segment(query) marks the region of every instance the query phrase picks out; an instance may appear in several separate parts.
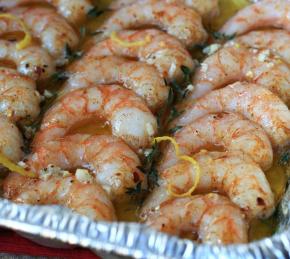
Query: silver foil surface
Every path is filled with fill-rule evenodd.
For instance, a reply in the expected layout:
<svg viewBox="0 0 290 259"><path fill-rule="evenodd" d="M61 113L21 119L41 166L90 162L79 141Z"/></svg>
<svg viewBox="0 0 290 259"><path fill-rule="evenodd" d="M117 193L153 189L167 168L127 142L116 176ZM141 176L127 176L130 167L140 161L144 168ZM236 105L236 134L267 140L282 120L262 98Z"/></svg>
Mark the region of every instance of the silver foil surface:
<svg viewBox="0 0 290 259"><path fill-rule="evenodd" d="M9 228L23 233L30 236L36 236L41 239L43 244L58 241L73 245L77 245L97 251L113 252L119 255L130 256L136 258L183 258L210 259L224 258L234 259L243 258L250 259L279 258L290 258L290 187L284 197L279 207L278 212L280 223L277 233L273 236L259 241L246 244L223 246L215 246L203 244L198 244L192 241L172 236L152 230L141 224L116 222L112 223L106 222L95 222L85 217L72 212L68 209L58 206L39 206L19 205L0 198L0 226Z"/></svg>

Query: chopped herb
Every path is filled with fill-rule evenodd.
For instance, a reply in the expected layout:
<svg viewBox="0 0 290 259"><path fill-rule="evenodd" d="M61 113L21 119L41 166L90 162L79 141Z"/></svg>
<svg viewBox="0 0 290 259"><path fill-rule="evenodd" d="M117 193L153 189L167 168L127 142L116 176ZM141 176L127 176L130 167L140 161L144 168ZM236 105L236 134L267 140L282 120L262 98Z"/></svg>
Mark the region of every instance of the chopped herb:
<svg viewBox="0 0 290 259"><path fill-rule="evenodd" d="M185 98L187 93L187 90L182 88L175 80L173 80L170 85L177 98L177 101L179 101Z"/></svg>
<svg viewBox="0 0 290 259"><path fill-rule="evenodd" d="M141 189L142 185L142 182L138 182L135 187L136 188L127 188L126 194L132 195L136 195L141 193L142 191L142 187Z"/></svg>
<svg viewBox="0 0 290 259"><path fill-rule="evenodd" d="M176 127L169 129L169 133L172 134L176 133L178 131L183 127L181 126L176 126Z"/></svg>
<svg viewBox="0 0 290 259"><path fill-rule="evenodd" d="M161 110L157 111L156 117L157 121L157 125L159 130L161 129L163 116L165 110L163 109L159 109Z"/></svg>
<svg viewBox="0 0 290 259"><path fill-rule="evenodd" d="M280 159L279 164L283 166L287 166L290 162L290 149L288 150L281 155Z"/></svg>
<svg viewBox="0 0 290 259"><path fill-rule="evenodd" d="M104 10L98 10L97 7L96 7L92 8L92 9L88 11L87 16L90 18L94 18L99 16L104 13Z"/></svg>
<svg viewBox="0 0 290 259"><path fill-rule="evenodd" d="M182 64L181 69L184 75L184 78L183 79L185 83L186 83L190 82L191 78L192 72L187 66L183 66Z"/></svg>
<svg viewBox="0 0 290 259"><path fill-rule="evenodd" d="M207 44L195 44L193 48L194 49L203 50L206 46L207 48Z"/></svg>
<svg viewBox="0 0 290 259"><path fill-rule="evenodd" d="M146 159L145 164L149 166L150 167L153 162L155 157L157 156L159 152L158 145L155 141L151 149L145 156Z"/></svg>
<svg viewBox="0 0 290 259"><path fill-rule="evenodd" d="M172 87L170 87L169 90L167 101L167 107L169 107L173 104L174 100L174 92Z"/></svg>
<svg viewBox="0 0 290 259"><path fill-rule="evenodd" d="M67 43L65 46L65 59L66 59L70 62L71 62L82 57L83 53L82 51L73 51Z"/></svg>
<svg viewBox="0 0 290 259"><path fill-rule="evenodd" d="M69 77L66 71L59 71L55 73L51 76L51 78L52 82L57 83L57 82L61 82L67 80Z"/></svg>
<svg viewBox="0 0 290 259"><path fill-rule="evenodd" d="M87 33L87 30L85 26L81 26L79 31L80 35L80 38L83 39L84 39Z"/></svg>
<svg viewBox="0 0 290 259"><path fill-rule="evenodd" d="M213 32L212 35L214 39L224 41L231 40L235 38L235 34L229 35L224 34L224 33L217 32Z"/></svg>
<svg viewBox="0 0 290 259"><path fill-rule="evenodd" d="M172 122L172 121L181 115L184 111L178 111L174 105L170 111L169 117L168 119L168 123Z"/></svg>
<svg viewBox="0 0 290 259"><path fill-rule="evenodd" d="M96 30L98 31L90 32L89 35L94 36L98 35L104 32L101 30Z"/></svg>
<svg viewBox="0 0 290 259"><path fill-rule="evenodd" d="M148 185L151 191L154 187L159 186L158 181L158 170L154 167L152 167L148 174Z"/></svg>

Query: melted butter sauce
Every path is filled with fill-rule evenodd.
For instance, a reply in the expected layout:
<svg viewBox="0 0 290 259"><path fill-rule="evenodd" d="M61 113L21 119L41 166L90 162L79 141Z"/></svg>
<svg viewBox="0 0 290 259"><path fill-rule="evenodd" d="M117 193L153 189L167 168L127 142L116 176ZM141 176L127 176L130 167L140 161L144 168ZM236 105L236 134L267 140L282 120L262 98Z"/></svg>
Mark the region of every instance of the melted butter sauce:
<svg viewBox="0 0 290 259"><path fill-rule="evenodd" d="M112 135L112 131L109 123L108 122L98 118L96 118L94 119L84 120L71 128L68 133L68 135L77 134L81 134L100 135Z"/></svg>

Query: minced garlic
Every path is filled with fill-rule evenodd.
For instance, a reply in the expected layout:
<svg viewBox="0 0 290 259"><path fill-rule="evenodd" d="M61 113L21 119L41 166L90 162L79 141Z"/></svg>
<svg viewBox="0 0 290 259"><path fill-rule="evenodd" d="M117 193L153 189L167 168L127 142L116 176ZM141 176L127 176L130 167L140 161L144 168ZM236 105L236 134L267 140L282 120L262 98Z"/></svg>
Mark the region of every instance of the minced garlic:
<svg viewBox="0 0 290 259"><path fill-rule="evenodd" d="M77 169L75 175L77 180L82 183L92 183L94 179L90 174L88 170L84 169Z"/></svg>

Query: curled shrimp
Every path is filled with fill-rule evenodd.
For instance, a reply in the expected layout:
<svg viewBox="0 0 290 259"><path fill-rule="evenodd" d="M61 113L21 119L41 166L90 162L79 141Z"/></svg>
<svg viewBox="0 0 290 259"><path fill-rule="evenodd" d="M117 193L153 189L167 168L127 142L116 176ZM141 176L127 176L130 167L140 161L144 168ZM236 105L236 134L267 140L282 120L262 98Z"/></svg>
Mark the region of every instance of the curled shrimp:
<svg viewBox="0 0 290 259"><path fill-rule="evenodd" d="M74 49L79 42L79 38L73 27L70 26L66 20L59 15L52 9L44 7L37 7L33 6L31 7L21 7L11 10L11 13L21 18L31 31L33 36L40 39L42 45L56 60L56 65L62 65L67 62L66 51L67 46ZM18 29L14 21L9 20L1 19L0 27L0 31L3 32L11 31L11 29Z"/></svg>
<svg viewBox="0 0 290 259"><path fill-rule="evenodd" d="M186 48L175 38L161 31L154 29L148 29L144 30L125 30L117 33L117 37L121 40L129 43L140 42L143 44L130 45L126 45L118 43L111 37L99 42L95 42L88 54L93 57L109 56L114 55L130 58L138 58L139 60L155 66L162 76L170 81L175 80L181 80L183 77L182 67L187 67L192 71L194 70L195 64Z"/></svg>
<svg viewBox="0 0 290 259"><path fill-rule="evenodd" d="M16 65L17 69L21 74L26 75L30 77L35 80L43 80L49 78L55 71L55 65L53 60L51 56L47 52L47 51L42 48L38 46L30 46L26 48L20 50L16 48L16 44L5 40L0 40L0 59L5 60L13 61Z"/></svg>
<svg viewBox="0 0 290 259"><path fill-rule="evenodd" d="M23 144L22 136L20 132L16 126L4 116L0 116L0 152L12 161L17 162L22 158L23 154L22 150Z"/></svg>
<svg viewBox="0 0 290 259"><path fill-rule="evenodd" d="M241 114L250 120L254 121L262 127L268 135L272 143L273 147L284 147L289 143L290 135L290 112L287 106L273 93L259 85L243 82L238 82L221 89L213 91L198 100L193 104L189 104L186 108L183 107L185 111L174 123L178 125L186 125L192 122L206 114L225 111L228 112L236 112Z"/></svg>
<svg viewBox="0 0 290 259"><path fill-rule="evenodd" d="M119 83L127 88L133 90L138 95L144 99L151 110L155 111L162 106L166 102L168 95L168 88L156 69L152 66L142 62L127 60L123 58L114 56L101 58L94 58L90 51L82 57L82 58L71 65L68 69L69 78L64 85L63 91L66 92L70 90L81 88L95 84L106 84Z"/></svg>
<svg viewBox="0 0 290 259"><path fill-rule="evenodd" d="M162 2L180 4L182 4L194 9L196 11L202 16L204 20L209 20L215 17L219 14L219 11L218 0L166 0ZM154 2L154 0L119 0L112 2L112 3L109 7L110 9L115 10L133 4L137 2L141 3L150 2Z"/></svg>
<svg viewBox="0 0 290 259"><path fill-rule="evenodd" d="M290 34L288 31L275 29L269 29L267 30L253 31L241 36L235 38L234 40L236 43L245 45L252 48L263 49L269 49L276 55L280 56L283 60L285 62L289 64L290 62L290 49L289 44L285 44L285 42L290 42Z"/></svg>
<svg viewBox="0 0 290 259"><path fill-rule="evenodd" d="M39 107L40 101L40 95L36 90L36 86L34 81L30 78L19 74L16 70L7 68L0 68L0 113L8 118L12 121L16 122L27 119L32 120L36 118L40 111Z"/></svg>
<svg viewBox="0 0 290 259"><path fill-rule="evenodd" d="M263 0L248 6L241 10L235 15L225 23L220 32L230 35L234 34L239 35L255 29L262 28L271 27L282 28L290 32L290 7L289 9L290 1L288 0Z"/></svg>
<svg viewBox="0 0 290 259"><path fill-rule="evenodd" d="M257 164L253 162L250 158L243 154L238 152L209 152L204 150L193 156L198 163L201 169L201 177L195 190L195 193L203 193L213 191L217 191L228 196L232 202L239 206L246 215L250 218L267 218L272 214L275 208L274 197L269 184L264 173ZM194 184L196 176L196 172L190 163L185 161L180 161L175 165L160 173L159 185L147 199L143 207L143 211L147 211L157 206L166 200L172 198L171 193L176 194L182 194L187 192Z"/></svg>
<svg viewBox="0 0 290 259"><path fill-rule="evenodd" d="M69 170L77 168L87 168L96 175L96 180L108 194L111 200L122 197L126 194L127 188L134 188L138 182L144 182L144 177L138 168L141 165L137 155L121 140L112 136L103 135L93 136L82 134L75 134L57 140L53 140L43 143L43 145L34 149L32 154L26 163L31 171L40 173L40 171L52 164L65 170Z"/></svg>
<svg viewBox="0 0 290 259"><path fill-rule="evenodd" d="M269 50L247 49L230 41L227 46L219 50L215 53L205 59L193 77L194 90L188 95L188 99L194 100L204 95L214 89L219 88L236 81L244 81L259 84L277 94L287 105L290 101L290 71L288 65L279 58L272 55Z"/></svg>
<svg viewBox="0 0 290 259"><path fill-rule="evenodd" d="M206 115L185 126L175 133L174 138L179 146L181 155L191 155L203 149L212 148L226 149L228 151L240 151L250 156L261 168L265 170L271 167L273 159L273 151L268 136L260 126L248 120L237 114L231 113L219 113L215 114ZM164 154L159 166L159 171L162 171L176 164L177 158L175 154L174 146L170 145L164 149Z"/></svg>
<svg viewBox="0 0 290 259"><path fill-rule="evenodd" d="M158 1L153 3L135 3L129 6L124 7L114 12L104 23L100 28L100 31L103 31L105 35L109 35L112 31L117 31L149 25L154 25L159 27L164 30L169 34L177 38L187 46L191 46L195 44L204 42L208 36L202 25L201 18L197 12L182 5L170 4Z"/></svg>
<svg viewBox="0 0 290 259"><path fill-rule="evenodd" d="M52 5L57 8L58 12L63 16L70 22L74 24L78 24L86 20L87 14L93 7L90 0L8 0L10 1L4 0L0 0L0 8L5 9L3 10L8 10L15 7L20 6L31 4L41 4L45 2L46 2Z"/></svg>
<svg viewBox="0 0 290 259"><path fill-rule="evenodd" d="M90 183L84 183L80 182L73 176L69 176L65 177L61 176L52 176L46 180L27 178L17 174L11 173L6 178L3 185L4 189L4 197L18 203L22 203L36 205L42 205L51 204L62 205L67 207L94 220L100 220L111 221L116 220L114 208L108 196L98 183L94 182Z"/></svg>
<svg viewBox="0 0 290 259"><path fill-rule="evenodd" d="M151 144L153 137L157 131L157 123L155 118L143 101L131 91L116 85L101 85L73 91L64 96L53 106L45 113L40 130L36 135L34 141L34 146L38 147L43 145L50 140L56 140L64 137L71 127L86 119L101 118L110 123L113 135L121 138L136 151L146 147Z"/></svg>
<svg viewBox="0 0 290 259"><path fill-rule="evenodd" d="M232 203L227 198L217 194L212 193L204 195L196 195L191 197L172 199L164 202L154 211L145 217L145 224L152 228L175 235L195 234L202 243L221 244L242 243L246 243L248 239L248 224L243 214L238 207Z"/></svg>

